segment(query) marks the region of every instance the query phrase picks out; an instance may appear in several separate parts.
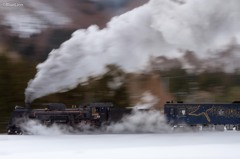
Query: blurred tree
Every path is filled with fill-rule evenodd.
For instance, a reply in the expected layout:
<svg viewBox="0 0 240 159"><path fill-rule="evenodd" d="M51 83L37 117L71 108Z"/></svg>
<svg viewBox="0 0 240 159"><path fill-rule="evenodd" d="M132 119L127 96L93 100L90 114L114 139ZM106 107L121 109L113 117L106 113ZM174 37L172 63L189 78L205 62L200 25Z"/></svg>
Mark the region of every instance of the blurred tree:
<svg viewBox="0 0 240 159"><path fill-rule="evenodd" d="M11 61L8 57L4 56L0 56L0 121L2 124L0 123L0 132L5 128L7 123L7 119L10 117L10 113L11 113L15 105L23 105L24 103L24 91L27 85L27 83L33 76L35 72L35 65L37 65L33 62L25 61Z"/></svg>
<svg viewBox="0 0 240 159"><path fill-rule="evenodd" d="M225 101L230 102L236 101L240 101L240 87L238 86L234 87L231 87L229 90L225 99Z"/></svg>
<svg viewBox="0 0 240 159"><path fill-rule="evenodd" d="M185 69L179 68L172 68L171 70L165 71L159 71L160 76L163 78L166 84L167 90L171 92L170 93L174 94L176 100L184 100L184 99L189 92L190 91L190 87L191 83L189 83L193 80L194 76L188 74Z"/></svg>
<svg viewBox="0 0 240 159"><path fill-rule="evenodd" d="M201 90L210 91L212 91L214 87L217 87L222 86L226 87L230 84L232 84L228 81L230 81L230 79L227 73L221 72L208 72L206 71L200 74L199 75L198 80L199 86Z"/></svg>

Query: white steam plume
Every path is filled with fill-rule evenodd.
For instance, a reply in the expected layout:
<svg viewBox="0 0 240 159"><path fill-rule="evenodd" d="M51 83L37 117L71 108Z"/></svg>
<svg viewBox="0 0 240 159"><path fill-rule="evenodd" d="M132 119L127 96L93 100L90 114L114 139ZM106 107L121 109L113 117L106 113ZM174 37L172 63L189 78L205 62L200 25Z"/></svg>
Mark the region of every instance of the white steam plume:
<svg viewBox="0 0 240 159"><path fill-rule="evenodd" d="M170 126L166 124L165 116L159 110L151 109L158 102L158 98L150 93L151 92L144 92L141 99L140 100L135 106L132 113L129 115L125 116L119 121L115 123L113 123L105 128L106 129L105 131L109 133L163 133L171 131L171 127Z"/></svg>
<svg viewBox="0 0 240 159"><path fill-rule="evenodd" d="M142 110L143 111L135 110L133 113L128 116L126 116L120 121L116 123L112 124L106 128L106 132L111 133L164 133L172 131L170 126L166 124L165 116L159 111L155 110L146 111Z"/></svg>
<svg viewBox="0 0 240 159"><path fill-rule="evenodd" d="M150 92L147 91L143 93L141 98L139 102L135 105L135 108L140 109L148 109L153 108L153 106L159 102L159 99Z"/></svg>
<svg viewBox="0 0 240 159"><path fill-rule="evenodd" d="M28 120L26 121L20 125L21 129L23 130L23 134L40 135L58 135L71 134L88 133L96 133L100 131L95 130L94 127L90 126L91 125L81 124L75 126L77 127L68 126L70 125L57 124L53 124L49 126L45 125L42 123L36 120Z"/></svg>
<svg viewBox="0 0 240 159"><path fill-rule="evenodd" d="M190 50L195 52L196 56L203 59L207 59L211 55L209 51L213 52L232 41L233 37L238 44L240 34L240 0L230 0L227 2L223 0L188 0L184 1L162 0L152 0L145 5L112 19L107 25L107 27L101 30L96 26L92 26L85 30L83 29L76 31L69 40L62 44L59 49L52 51L49 55L48 59L37 67L38 71L34 79L30 81L25 93L26 95L26 102L30 102L37 98L53 93L64 91L74 88L80 83L86 81L89 76L95 77L104 74L106 64L115 64L119 66L126 72L134 72L143 70L148 64L149 60L153 57L162 56L166 56L169 58L178 58L183 56L182 50Z"/></svg>

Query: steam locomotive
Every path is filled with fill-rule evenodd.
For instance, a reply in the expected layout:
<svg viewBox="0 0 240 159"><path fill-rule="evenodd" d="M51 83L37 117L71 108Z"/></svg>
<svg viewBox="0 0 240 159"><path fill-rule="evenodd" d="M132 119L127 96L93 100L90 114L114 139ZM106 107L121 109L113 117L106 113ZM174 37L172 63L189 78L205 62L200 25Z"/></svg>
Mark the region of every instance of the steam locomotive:
<svg viewBox="0 0 240 159"><path fill-rule="evenodd" d="M124 114L131 114L131 109L124 108L124 109L119 108L117 109L113 107L113 104L109 103L90 103L90 104L77 107L75 105L70 108L66 108L65 104L59 103L49 103L42 105L46 108L40 109L30 109L29 106L23 107L16 106L11 116L9 123L7 127L7 134L21 134L25 131L21 128L21 124L25 122L30 119L39 121L41 123L48 126L54 123L59 124L66 124L72 126L83 123L85 124L89 124L95 127L99 127L103 124L107 124L111 122L120 120Z"/></svg>
<svg viewBox="0 0 240 159"><path fill-rule="evenodd" d="M91 125L95 127L100 127L104 124L108 124L111 122L115 122L120 120L124 115L131 114L133 109L129 108L114 108L112 103L92 103L78 107L74 106L71 108L66 108L65 104L59 103L50 103L43 105L46 107L42 109L31 109L28 107L22 107L16 106L13 112L7 128L8 134L21 134L25 132L21 128L21 124L30 119L39 121L45 125L50 125L54 123L61 124L65 124L73 126L82 123ZM164 113L166 120L166 122L174 128L187 127L207 129L216 130L225 130L223 129L232 130L240 130L240 102L235 102L227 104L188 104L180 102L176 103L171 102L167 102L164 106ZM150 109L144 109L144 111L148 111Z"/></svg>

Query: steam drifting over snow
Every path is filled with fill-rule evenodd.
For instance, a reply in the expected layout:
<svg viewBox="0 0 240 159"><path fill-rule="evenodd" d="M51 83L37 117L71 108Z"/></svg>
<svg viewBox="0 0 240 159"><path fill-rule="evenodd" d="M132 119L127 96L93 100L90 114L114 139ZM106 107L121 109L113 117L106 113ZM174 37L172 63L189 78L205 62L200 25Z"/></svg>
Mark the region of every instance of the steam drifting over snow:
<svg viewBox="0 0 240 159"><path fill-rule="evenodd" d="M119 66L126 72L136 72L144 70L148 65L150 59L159 56L165 56L171 58L181 58L186 50L192 50L198 58L207 59L214 53L218 56L218 50L226 46L234 39L238 45L240 34L240 23L238 19L240 19L240 13L239 11L240 1L236 0L229 0L227 4L224 0L214 0L210 1L206 0L187 0L180 3L176 1L166 0L151 0L149 3L124 14L118 17L113 18L107 25L107 27L101 30L96 26L92 26L87 29L81 29L75 32L69 40L62 44L60 48L51 52L47 60L43 63L37 66L38 72L33 80L30 81L25 93L26 95L26 102L30 102L37 98L53 93L66 91L75 87L82 82L86 82L89 76L96 77L105 73L105 66L109 64L115 64ZM234 55L238 59L239 57Z"/></svg>
<svg viewBox="0 0 240 159"><path fill-rule="evenodd" d="M151 110L153 111L144 112L146 111L136 111L132 114L123 118L120 122L116 123L113 124L107 127L107 132L118 133L164 133L169 132L171 131L171 127L168 125L166 123L164 115L157 111Z"/></svg>

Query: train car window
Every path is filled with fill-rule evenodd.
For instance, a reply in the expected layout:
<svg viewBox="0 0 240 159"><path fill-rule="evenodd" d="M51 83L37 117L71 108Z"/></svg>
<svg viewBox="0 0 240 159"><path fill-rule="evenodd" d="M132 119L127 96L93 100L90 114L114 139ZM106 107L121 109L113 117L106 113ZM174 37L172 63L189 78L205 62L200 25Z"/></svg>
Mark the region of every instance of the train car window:
<svg viewBox="0 0 240 159"><path fill-rule="evenodd" d="M213 106L211 113L212 111L212 115L217 115L218 113L217 108Z"/></svg>
<svg viewBox="0 0 240 159"><path fill-rule="evenodd" d="M94 106L92 109L92 114L96 113L96 108Z"/></svg>
<svg viewBox="0 0 240 159"><path fill-rule="evenodd" d="M186 114L186 109L183 108L178 110L178 115L181 116L185 116Z"/></svg>
<svg viewBox="0 0 240 159"><path fill-rule="evenodd" d="M232 117L236 117L237 116L237 112L236 109L230 109L230 116Z"/></svg>
<svg viewBox="0 0 240 159"><path fill-rule="evenodd" d="M224 114L224 110L223 109L219 109L218 111L218 115L223 116Z"/></svg>
<svg viewBox="0 0 240 159"><path fill-rule="evenodd" d="M174 115L174 109L172 107L170 110L170 115Z"/></svg>
<svg viewBox="0 0 240 159"><path fill-rule="evenodd" d="M186 109L182 110L182 114L185 115L186 115L186 110L184 110Z"/></svg>

